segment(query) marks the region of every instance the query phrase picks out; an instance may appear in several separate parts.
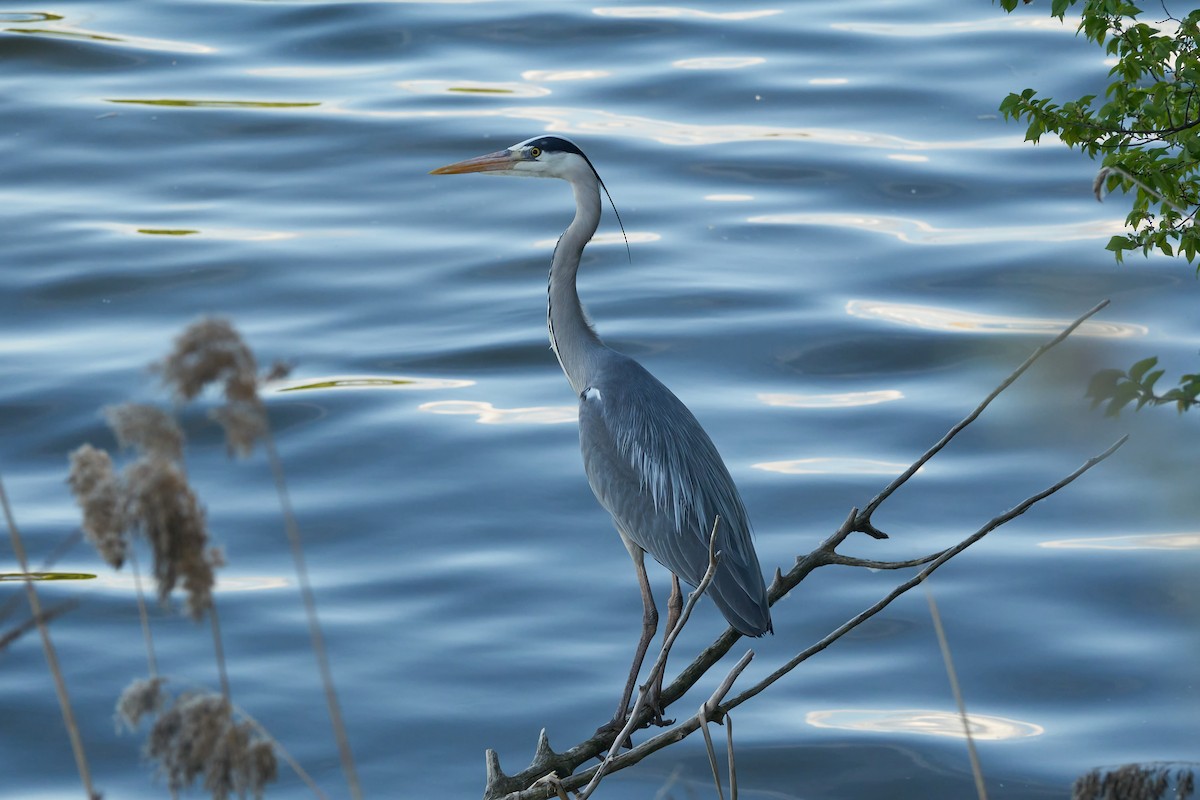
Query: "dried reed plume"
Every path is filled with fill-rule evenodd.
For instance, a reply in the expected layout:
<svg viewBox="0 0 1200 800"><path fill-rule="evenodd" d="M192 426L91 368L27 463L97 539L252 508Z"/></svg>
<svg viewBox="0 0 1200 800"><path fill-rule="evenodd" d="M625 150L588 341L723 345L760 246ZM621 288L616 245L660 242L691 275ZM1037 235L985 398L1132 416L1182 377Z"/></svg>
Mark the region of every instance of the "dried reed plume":
<svg viewBox="0 0 1200 800"><path fill-rule="evenodd" d="M151 546L160 600L165 601L176 586L183 584L189 613L196 619L209 615L223 692L185 692L170 702L156 669L148 622L143 613L151 677L134 681L122 694L117 706L118 725L133 729L145 718L155 719L145 750L175 794L201 776L215 798L252 793L258 797L277 771L276 750L320 798L323 794L294 760L248 715L235 709L230 697L216 607L213 603L214 568L224 565L223 553L209 546L204 511L188 483L183 463L184 435L172 415L153 406L129 404L106 409L105 415L121 447L134 449L138 456L118 477L109 455L86 444L72 454L69 482L84 515L83 528L108 563L119 568L127 556L136 568L135 552L130 546L131 534L140 533ZM245 456L262 440L283 508L285 522L336 739L352 797L362 797L336 697L296 523L258 388L257 360L227 320L201 319L176 338L172 352L153 368L179 401L193 400L211 383L221 384L225 403L209 413L224 429L229 453ZM283 378L288 367L277 364L265 379Z"/></svg>
<svg viewBox="0 0 1200 800"><path fill-rule="evenodd" d="M135 450L139 456L117 477L110 456L86 443L71 454L68 482L84 514L82 528L106 562L119 569L127 556L131 534L141 533L151 547L159 600L165 603L176 586L183 585L189 614L199 621L212 607L215 559L209 547L204 510L187 480L182 463L184 435L169 413L150 405L128 404L105 409L105 416L120 445Z"/></svg>
<svg viewBox="0 0 1200 800"><path fill-rule="evenodd" d="M70 455L70 469L68 481L78 504L83 512L82 529L87 539L110 566L119 569L125 561L128 544L125 534L126 522L124 515L125 500L121 483L113 468L112 460L108 453L85 443Z"/></svg>
<svg viewBox="0 0 1200 800"><path fill-rule="evenodd" d="M277 765L273 741L260 735L257 727L250 721L235 722L232 704L222 695L205 692L184 692L165 710L159 712L146 743L146 756L158 763L159 772L165 777L172 793L179 793L203 774L205 788L217 800L224 800L231 795L262 797L265 785L277 777ZM152 688L143 693L153 694Z"/></svg>
<svg viewBox="0 0 1200 800"><path fill-rule="evenodd" d="M221 383L226 404L211 412L211 416L224 428L227 447L232 454L247 456L257 441L262 440L281 504L285 527L297 574L297 578L333 730L351 798L360 798L362 793L340 710L328 657L317 615L315 597L307 572L298 523L293 512L280 459L273 442L265 409L257 390L260 382L255 357L231 323L223 319L207 318L192 324L175 340L172 352L154 368L179 399L192 400L211 383ZM264 379L271 380L282 378L289 371L286 365L276 364Z"/></svg>
<svg viewBox="0 0 1200 800"><path fill-rule="evenodd" d="M1193 764L1150 763L1146 764L1133 763L1109 770L1096 769L1078 778L1072 788L1071 800L1181 800L1193 796L1195 789L1195 773Z"/></svg>
<svg viewBox="0 0 1200 800"><path fill-rule="evenodd" d="M267 434L268 426L264 407L258 394L259 377L256 358L229 321L216 318L205 318L189 326L175 341L173 350L167 358L153 367L180 400L191 401L211 383L222 383L226 404L210 414L224 429L229 452L244 456L251 452L255 442ZM272 379L286 374L286 367L276 365L268 377Z"/></svg>

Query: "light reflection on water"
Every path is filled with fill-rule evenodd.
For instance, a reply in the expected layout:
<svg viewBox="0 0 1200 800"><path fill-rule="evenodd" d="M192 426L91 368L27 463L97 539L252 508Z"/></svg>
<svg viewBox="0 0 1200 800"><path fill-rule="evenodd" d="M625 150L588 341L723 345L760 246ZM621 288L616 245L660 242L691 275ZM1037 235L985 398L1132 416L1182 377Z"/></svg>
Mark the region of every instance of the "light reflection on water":
<svg viewBox="0 0 1200 800"><path fill-rule="evenodd" d="M761 393L757 395L758 399L768 406L800 408L842 408L878 404L903 399L905 394L898 390L877 390L857 392L820 394Z"/></svg>
<svg viewBox="0 0 1200 800"><path fill-rule="evenodd" d="M910 465L899 462L888 462L865 458L841 457L815 457L790 460L755 463L753 468L769 472L794 475L819 475L842 474L873 475L898 475Z"/></svg>
<svg viewBox="0 0 1200 800"><path fill-rule="evenodd" d="M1165 534L1139 534L1120 536L1086 537L1040 542L1039 546L1044 548L1061 549L1105 550L1200 550L1200 532Z"/></svg>
<svg viewBox="0 0 1200 800"><path fill-rule="evenodd" d="M966 738L962 717L954 712L918 709L883 710L879 709L842 709L809 712L804 719L814 727L867 732ZM1035 724L999 717L968 713L967 718L972 738L981 741L1000 741L1040 736L1045 732L1043 727Z"/></svg>
<svg viewBox="0 0 1200 800"><path fill-rule="evenodd" d="M478 401L435 401L419 405L418 410L434 414L455 415L474 415L478 424L524 424L528 423L545 424L573 423L577 421L578 415L577 409L571 406L553 407L495 408L491 403Z"/></svg>
<svg viewBox="0 0 1200 800"><path fill-rule="evenodd" d="M720 21L751 21L785 13L780 9L763 9L732 12L714 12L698 9L661 6L632 6L623 8L611 7L599 7L592 10L597 16L603 16L634 19L666 19L685 18Z"/></svg>
<svg viewBox="0 0 1200 800"><path fill-rule="evenodd" d="M1123 231L1123 220L1116 218L1050 225L1026 225L1018 227L939 228L921 220L878 216L872 217L832 213L759 214L748 219L750 223L773 225L806 225L848 228L890 235L905 243L929 245L974 245L1016 241L1039 241L1054 242L1099 239L1105 240ZM905 161L905 154L889 154L889 158ZM915 161L928 159L919 156Z"/></svg>
<svg viewBox="0 0 1200 800"><path fill-rule="evenodd" d="M848 315L866 319L880 320L920 329L960 333L1012 334L1057 334L1073 321L1069 319L1043 319L1012 317L972 312L962 310L866 300L853 300L846 303L845 310ZM1149 330L1142 325L1089 321L1078 326L1073 335L1084 337L1125 338L1146 336Z"/></svg>

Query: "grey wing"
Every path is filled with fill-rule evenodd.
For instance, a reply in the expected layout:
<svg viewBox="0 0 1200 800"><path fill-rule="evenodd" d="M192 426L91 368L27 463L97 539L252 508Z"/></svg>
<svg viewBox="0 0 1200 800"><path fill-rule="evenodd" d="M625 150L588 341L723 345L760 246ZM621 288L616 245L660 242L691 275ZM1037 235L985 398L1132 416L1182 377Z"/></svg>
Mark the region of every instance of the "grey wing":
<svg viewBox="0 0 1200 800"><path fill-rule="evenodd" d="M667 568L694 587L702 578L708 563L708 540L715 517L721 516L716 547L723 553L709 593L730 624L744 634L758 636L772 629L765 587L751 537L749 522L740 495L713 443L688 409L674 394L633 360L619 356L580 397L580 438L585 468L594 493L625 534Z"/></svg>

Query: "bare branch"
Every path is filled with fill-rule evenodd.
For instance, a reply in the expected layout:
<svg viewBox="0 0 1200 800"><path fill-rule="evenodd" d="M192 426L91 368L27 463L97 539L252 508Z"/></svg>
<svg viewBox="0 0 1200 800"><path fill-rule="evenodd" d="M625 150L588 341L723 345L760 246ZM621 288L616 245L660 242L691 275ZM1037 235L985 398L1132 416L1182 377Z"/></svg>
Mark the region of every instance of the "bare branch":
<svg viewBox="0 0 1200 800"><path fill-rule="evenodd" d="M1126 441L1124 437L1062 479L997 516L951 548L917 558L900 561L880 561L843 556L835 549L853 533L861 531L880 538L887 536L873 526L870 518L883 502L977 417L1039 358L1077 329L1082 323L1108 305L1106 300L1078 318L1052 339L1038 348L970 413L861 510L853 508L839 528L811 552L797 559L797 563L785 574L777 570L767 592L772 605L798 585L814 569L832 564L877 569L925 568L898 586L883 598L781 666L778 670L727 701L723 699L743 665L740 661L714 700L706 703L703 711L661 732L625 752L616 752L609 734L599 733L562 753L556 753L539 741L538 753L530 767L510 777L502 772L495 751L487 751L488 776L485 800L546 800L556 795L548 785L532 785L551 770L559 776L563 789L573 791L592 782L597 773L609 774L637 763L652 753L684 739L703 725L705 720L726 720L729 711L756 695L807 659L824 649L927 578L931 573L980 539L1064 487L1114 453ZM730 627L703 650L662 690L661 699L664 709L692 688L706 672L732 648L741 635ZM651 710L637 707L631 715L632 731L647 724ZM573 772L609 749L605 764ZM698 592L693 594L680 623L687 618Z"/></svg>
<svg viewBox="0 0 1200 800"><path fill-rule="evenodd" d="M835 641L883 609L898 597L922 582L938 568L997 528L1021 515L1035 504L1055 493L1110 456L1127 441L1128 436L1123 436L1102 453L1091 458L1067 476L990 520L974 533L945 551L921 571L895 588L879 601L839 627L817 643L798 654L770 675L732 699L724 706L727 711L756 695L793 669L800 663L826 648Z"/></svg>
<svg viewBox="0 0 1200 800"><path fill-rule="evenodd" d="M1110 301L1104 300L1078 318L1052 339L1038 348L1015 370L1003 381L969 414L953 427L907 469L874 498L867 505L856 517L853 528L879 538L880 533L871 523L871 518L876 509L959 433L980 416L993 400L1013 383L1044 354L1063 341L1085 321L1106 307Z"/></svg>

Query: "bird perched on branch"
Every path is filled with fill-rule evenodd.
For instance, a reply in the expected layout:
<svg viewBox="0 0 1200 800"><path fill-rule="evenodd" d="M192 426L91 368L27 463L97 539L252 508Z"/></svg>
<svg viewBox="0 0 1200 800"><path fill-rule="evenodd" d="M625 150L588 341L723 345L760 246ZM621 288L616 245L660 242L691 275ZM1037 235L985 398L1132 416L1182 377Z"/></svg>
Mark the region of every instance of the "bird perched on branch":
<svg viewBox="0 0 1200 800"><path fill-rule="evenodd" d="M644 563L645 552L673 572L673 588L668 617L668 632L682 604L678 578L694 586L702 580L709 563L709 537L718 516L715 548L721 555L708 593L731 626L741 634L756 637L772 631L767 594L741 497L715 446L685 404L637 362L605 345L589 322L577 294L576 278L583 249L596 232L601 214L600 188L607 190L588 157L573 142L558 136L539 136L505 149L436 169L432 174L477 173L564 179L573 187L576 217L561 236L553 254L548 287L548 326L551 346L578 399L580 443L586 475L599 503L610 513L635 566L644 604L643 631L614 721L617 728L625 720L640 667L659 620ZM661 722L658 697L652 697L651 706Z"/></svg>

